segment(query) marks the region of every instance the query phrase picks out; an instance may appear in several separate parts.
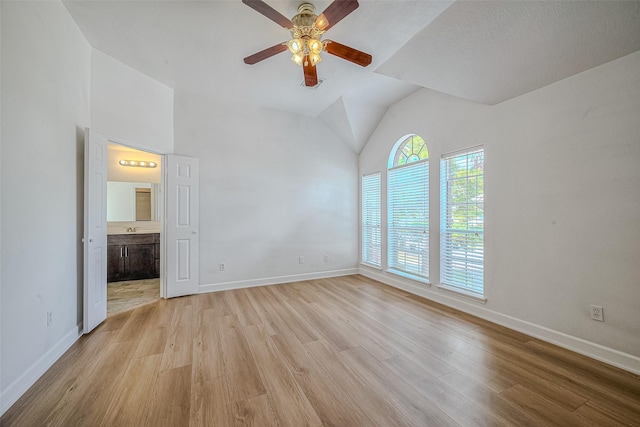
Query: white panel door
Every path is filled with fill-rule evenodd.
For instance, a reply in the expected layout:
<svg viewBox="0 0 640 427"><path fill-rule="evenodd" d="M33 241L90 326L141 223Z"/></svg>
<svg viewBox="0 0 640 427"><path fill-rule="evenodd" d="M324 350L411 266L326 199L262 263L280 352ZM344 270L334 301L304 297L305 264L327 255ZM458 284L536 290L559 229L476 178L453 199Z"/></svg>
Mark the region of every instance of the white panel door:
<svg viewBox="0 0 640 427"><path fill-rule="evenodd" d="M167 196L166 211L166 269L167 297L173 297L198 293L199 253L199 159L179 156L168 155L166 163L166 192Z"/></svg>
<svg viewBox="0 0 640 427"><path fill-rule="evenodd" d="M107 317L107 223L106 219L107 171L107 139L86 128L85 133L84 190L84 236L83 240L84 260L84 267L83 324L83 330L85 334L90 332Z"/></svg>

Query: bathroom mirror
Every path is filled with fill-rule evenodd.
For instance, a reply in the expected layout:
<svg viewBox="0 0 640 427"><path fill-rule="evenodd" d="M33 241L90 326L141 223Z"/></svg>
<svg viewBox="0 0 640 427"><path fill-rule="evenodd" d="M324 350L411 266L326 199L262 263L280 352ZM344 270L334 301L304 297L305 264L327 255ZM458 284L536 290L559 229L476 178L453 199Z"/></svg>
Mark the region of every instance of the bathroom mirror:
<svg viewBox="0 0 640 427"><path fill-rule="evenodd" d="M107 222L124 221L158 221L158 211L157 206L159 185L150 183L120 182L109 181L107 184Z"/></svg>

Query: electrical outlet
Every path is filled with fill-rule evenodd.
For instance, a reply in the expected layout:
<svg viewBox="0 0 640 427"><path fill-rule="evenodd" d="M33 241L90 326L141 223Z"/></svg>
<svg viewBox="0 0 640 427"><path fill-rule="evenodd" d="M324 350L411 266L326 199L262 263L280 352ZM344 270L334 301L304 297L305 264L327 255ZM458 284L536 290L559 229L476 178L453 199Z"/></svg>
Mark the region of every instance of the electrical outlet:
<svg viewBox="0 0 640 427"><path fill-rule="evenodd" d="M324 256L324 262L329 262L329 256L330 255L326 254Z"/></svg>
<svg viewBox="0 0 640 427"><path fill-rule="evenodd" d="M53 319L52 312L47 312L46 315L46 323L47 327L51 326L53 322Z"/></svg>
<svg viewBox="0 0 640 427"><path fill-rule="evenodd" d="M299 256L299 264L304 264L304 256Z"/></svg>
<svg viewBox="0 0 640 427"><path fill-rule="evenodd" d="M222 271L226 271L226 264L224 263L220 263L219 266L219 270Z"/></svg>
<svg viewBox="0 0 640 427"><path fill-rule="evenodd" d="M603 307L601 306L594 305L590 305L590 310L591 318L594 320L603 322L604 320Z"/></svg>

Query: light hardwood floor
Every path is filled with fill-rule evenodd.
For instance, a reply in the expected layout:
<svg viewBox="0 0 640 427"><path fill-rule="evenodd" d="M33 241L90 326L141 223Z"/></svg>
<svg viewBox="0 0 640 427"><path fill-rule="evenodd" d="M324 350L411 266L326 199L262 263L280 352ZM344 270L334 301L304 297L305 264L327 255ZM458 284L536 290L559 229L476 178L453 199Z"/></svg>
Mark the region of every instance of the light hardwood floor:
<svg viewBox="0 0 640 427"><path fill-rule="evenodd" d="M359 276L337 278L222 292L159 301L112 316L88 336L81 338L0 420L2 426L296 426L491 426L495 425L640 426L640 377Z"/></svg>

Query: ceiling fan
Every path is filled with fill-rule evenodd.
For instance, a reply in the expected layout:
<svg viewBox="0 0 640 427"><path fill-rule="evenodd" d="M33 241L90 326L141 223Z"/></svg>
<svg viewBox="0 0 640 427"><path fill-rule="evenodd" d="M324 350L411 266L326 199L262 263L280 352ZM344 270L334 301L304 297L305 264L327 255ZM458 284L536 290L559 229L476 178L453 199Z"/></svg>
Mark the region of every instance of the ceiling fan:
<svg viewBox="0 0 640 427"><path fill-rule="evenodd" d="M304 3L299 6L298 12L291 20L285 17L262 0L242 0L242 2L291 32L292 39L287 42L280 43L244 58L246 64L252 65L277 54L289 50L292 54L292 61L303 67L305 86L316 86L318 82L316 64L322 60L320 53L324 51L364 67L372 63L372 56L363 52L331 40L322 40L323 34L341 20L356 9L359 5L357 0L335 0L318 16L315 12L315 6L309 3Z"/></svg>

